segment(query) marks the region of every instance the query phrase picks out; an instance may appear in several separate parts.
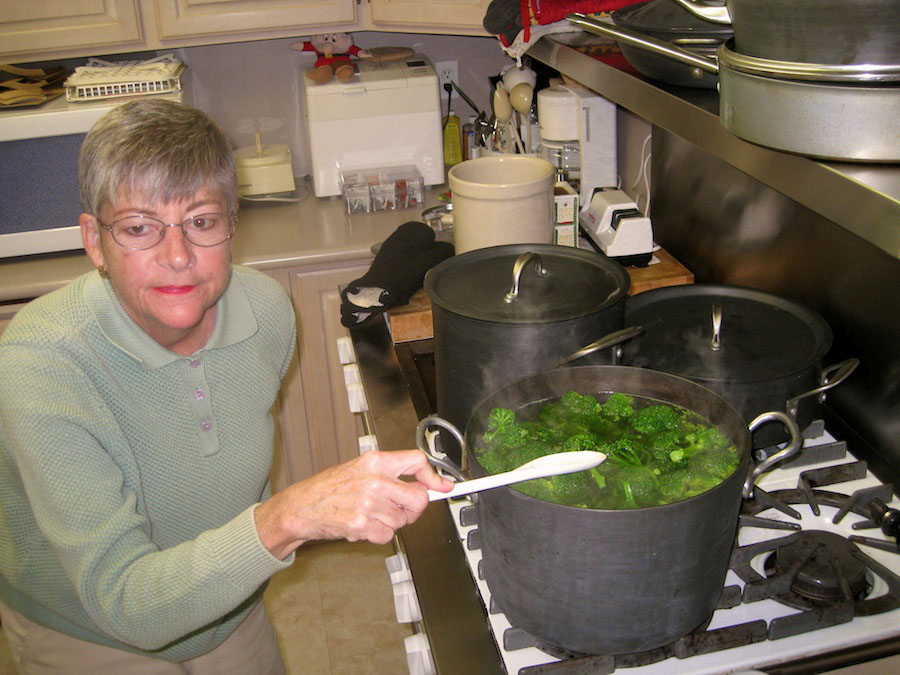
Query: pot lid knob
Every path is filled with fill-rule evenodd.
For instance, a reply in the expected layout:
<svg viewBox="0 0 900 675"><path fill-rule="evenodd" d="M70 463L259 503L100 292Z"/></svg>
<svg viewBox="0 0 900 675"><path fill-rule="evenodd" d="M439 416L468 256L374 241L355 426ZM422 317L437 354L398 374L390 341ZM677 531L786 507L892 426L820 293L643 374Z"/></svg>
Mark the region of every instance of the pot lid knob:
<svg viewBox="0 0 900 675"><path fill-rule="evenodd" d="M720 334L722 319L722 305L718 302L713 302L712 307L712 327L713 333L710 347L714 351L720 351L722 346L721 343Z"/></svg>
<svg viewBox="0 0 900 675"><path fill-rule="evenodd" d="M535 252L525 252L518 256L513 266L513 282L511 287L504 297L505 303L512 303L518 296L520 279L522 272L531 260L535 260L535 271L539 277L543 277L547 275L547 270L543 265L540 255Z"/></svg>

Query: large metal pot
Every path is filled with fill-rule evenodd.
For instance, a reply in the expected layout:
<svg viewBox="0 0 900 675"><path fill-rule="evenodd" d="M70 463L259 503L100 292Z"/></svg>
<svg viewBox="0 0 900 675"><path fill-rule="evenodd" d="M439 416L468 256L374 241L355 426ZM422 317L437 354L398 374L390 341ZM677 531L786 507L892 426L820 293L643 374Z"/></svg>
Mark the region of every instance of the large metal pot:
<svg viewBox="0 0 900 675"><path fill-rule="evenodd" d="M842 64L900 64L900 4L895 0L855 0L849 3L844 0L726 0L726 5L712 6L692 0L674 0L680 5L697 16L718 25L732 24L737 50L743 54L769 59L811 63Z"/></svg>
<svg viewBox="0 0 900 675"><path fill-rule="evenodd" d="M478 406L467 426L464 441L472 475L486 475L473 450L485 429L488 414L495 407L519 409L557 398L571 389L604 397L615 391L652 398L691 409L716 424L734 443L742 457L738 469L720 485L690 499L658 507L624 510L594 510L550 504L505 486L478 494L478 519L484 575L494 599L513 624L554 645L570 651L595 654L617 654L648 650L667 644L704 624L715 610L727 573L742 496L751 494L754 478L800 448L799 432L789 417L773 411L753 424L779 420L792 429L792 444L751 471L749 429L733 406L713 392L687 380L656 371L619 366L587 366L552 370L529 377L495 392ZM447 425L441 419L425 418L416 431L421 448L426 427Z"/></svg>
<svg viewBox="0 0 900 675"><path fill-rule="evenodd" d="M626 325L641 325L644 333L624 345L622 362L626 365L656 369L690 379L716 392L732 403L747 422L766 411L779 410L787 412L803 430L814 420L825 392L844 381L859 363L853 359L824 368L822 360L832 345L832 332L828 324L817 312L798 302L762 291L730 285L694 284L655 289L633 296L626 302ZM771 424L753 435L753 447L763 448L785 441L786 435L780 427Z"/></svg>
<svg viewBox="0 0 900 675"><path fill-rule="evenodd" d="M476 249L444 261L427 272L423 285L432 302L437 410L440 415L462 429L479 401L490 393L519 378L555 367L575 351L624 326L624 301L631 280L622 266L600 254L569 247L549 245L519 244ZM592 354L585 363L611 363L610 351Z"/></svg>
<svg viewBox="0 0 900 675"><path fill-rule="evenodd" d="M758 58L734 51L728 41L717 48L715 60L700 56L669 43L573 12L566 18L589 31L690 66L700 78L705 72L719 75L719 119L726 129L745 140L769 147L819 158L858 161L900 161L900 135L895 111L900 101L900 65L855 64L849 65L823 65Z"/></svg>

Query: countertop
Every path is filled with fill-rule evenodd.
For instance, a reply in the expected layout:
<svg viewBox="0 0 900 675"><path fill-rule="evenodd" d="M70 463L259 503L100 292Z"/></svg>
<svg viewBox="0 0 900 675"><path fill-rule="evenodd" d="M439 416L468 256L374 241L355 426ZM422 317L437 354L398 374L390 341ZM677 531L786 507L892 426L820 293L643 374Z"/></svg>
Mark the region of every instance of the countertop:
<svg viewBox="0 0 900 675"><path fill-rule="evenodd" d="M403 222L421 220L422 209L438 204L438 195L447 190L446 186L435 186L426 190L425 204L418 208L349 215L343 198L318 198L311 194L296 203L242 201L235 235L234 259L236 263L262 269L296 265L328 264L371 257L371 246L384 240ZM91 262L81 250L0 260L0 303L28 300L60 287L92 268Z"/></svg>

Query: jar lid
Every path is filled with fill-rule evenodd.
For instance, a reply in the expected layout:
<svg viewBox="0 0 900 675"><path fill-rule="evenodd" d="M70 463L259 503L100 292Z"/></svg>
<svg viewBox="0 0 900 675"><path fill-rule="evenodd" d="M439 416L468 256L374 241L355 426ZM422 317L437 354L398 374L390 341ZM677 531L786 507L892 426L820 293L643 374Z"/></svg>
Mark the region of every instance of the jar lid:
<svg viewBox="0 0 900 675"><path fill-rule="evenodd" d="M476 249L448 259L433 268L426 274L424 287L433 304L453 313L474 319L505 323L546 323L582 317L601 310L624 298L630 285L630 278L623 266L602 254L571 247L541 244L515 244Z"/></svg>

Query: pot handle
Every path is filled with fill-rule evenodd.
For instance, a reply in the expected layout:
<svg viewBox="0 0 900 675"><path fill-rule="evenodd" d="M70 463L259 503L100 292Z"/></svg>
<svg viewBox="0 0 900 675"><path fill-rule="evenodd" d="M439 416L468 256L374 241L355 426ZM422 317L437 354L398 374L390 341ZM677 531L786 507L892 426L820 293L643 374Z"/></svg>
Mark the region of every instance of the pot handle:
<svg viewBox="0 0 900 675"><path fill-rule="evenodd" d="M674 60L697 69L691 74L698 78L702 76L702 70L714 74L718 74L718 66L716 60L696 55L691 51L675 47L671 43L653 38L625 28L596 20L580 13L572 13L567 15L567 20L590 32L614 39L639 49Z"/></svg>
<svg viewBox="0 0 900 675"><path fill-rule="evenodd" d="M770 470L774 465L791 458L800 451L803 441L800 429L793 417L779 411L771 411L759 415L748 425L751 433L762 424L773 421L780 421L787 427L790 433L791 439L786 447L753 467L744 482L742 496L746 499L752 498L755 481L761 474Z"/></svg>
<svg viewBox="0 0 900 675"><path fill-rule="evenodd" d="M825 392L843 382L856 368L859 364L859 359L851 358L844 361L824 369L821 376L821 380L822 384L818 387L787 400L786 408L788 415L796 418L800 400L804 398L818 394L820 395L819 402L824 401L825 396Z"/></svg>
<svg viewBox="0 0 900 675"><path fill-rule="evenodd" d="M561 367L590 354L619 344L620 343L633 338L641 334L644 330L643 326L631 326L606 335L599 339L583 347L562 360L557 364Z"/></svg>
<svg viewBox="0 0 900 675"><path fill-rule="evenodd" d="M674 0L680 5L694 15L709 22L730 25L732 22L728 8L724 4L720 6L700 4L693 0Z"/></svg>
<svg viewBox="0 0 900 675"><path fill-rule="evenodd" d="M513 267L513 284L503 300L507 303L511 303L516 300L518 296L520 279L522 272L529 262L535 260L535 270L538 276L543 277L547 275L547 270L543 266L541 258L539 254L535 252L526 252L519 255L516 260Z"/></svg>
<svg viewBox="0 0 900 675"><path fill-rule="evenodd" d="M422 419L417 425L415 435L418 449L424 452L430 464L446 472L459 481L465 480L462 470L447 457L436 457L432 452L425 432L432 426L441 428L449 432L460 445L462 458L466 456L466 443L464 437L457 427L448 421L436 415L432 415Z"/></svg>

